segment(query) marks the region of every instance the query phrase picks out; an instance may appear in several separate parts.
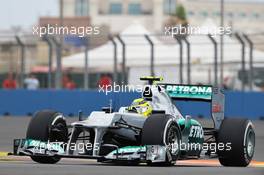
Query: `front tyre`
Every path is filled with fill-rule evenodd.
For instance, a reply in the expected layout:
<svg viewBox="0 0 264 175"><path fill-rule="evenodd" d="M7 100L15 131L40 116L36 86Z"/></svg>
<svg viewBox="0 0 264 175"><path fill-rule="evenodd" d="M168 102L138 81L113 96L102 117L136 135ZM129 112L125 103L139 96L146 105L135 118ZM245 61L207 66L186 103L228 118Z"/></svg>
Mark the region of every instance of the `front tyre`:
<svg viewBox="0 0 264 175"><path fill-rule="evenodd" d="M224 143L225 145L229 144L230 146L230 150L224 149L226 150L218 150L218 154L220 163L224 166L235 166L244 167L248 166L252 159L254 154L255 144L255 135L254 128L252 122L246 119L224 119L221 125L218 135L218 140L217 138L218 143Z"/></svg>
<svg viewBox="0 0 264 175"><path fill-rule="evenodd" d="M142 145L161 145L166 146L168 150L166 155L166 159L165 162L150 162L149 165L160 166L170 166L174 165L179 155L179 150L172 147L176 145L178 147L180 143L181 137L181 135L179 127L177 123L173 118L172 116L164 114L156 114L147 118L144 124L142 131Z"/></svg>
<svg viewBox="0 0 264 175"><path fill-rule="evenodd" d="M68 137L68 131L66 123L62 114L55 111L49 110L43 110L45 111L41 111L37 112L31 120L28 127L27 132L26 138L28 139L37 140L44 142L66 142ZM31 156L31 159L36 162L40 163L51 164L57 163L60 159L59 157L53 156ZM54 128L54 130L51 129Z"/></svg>

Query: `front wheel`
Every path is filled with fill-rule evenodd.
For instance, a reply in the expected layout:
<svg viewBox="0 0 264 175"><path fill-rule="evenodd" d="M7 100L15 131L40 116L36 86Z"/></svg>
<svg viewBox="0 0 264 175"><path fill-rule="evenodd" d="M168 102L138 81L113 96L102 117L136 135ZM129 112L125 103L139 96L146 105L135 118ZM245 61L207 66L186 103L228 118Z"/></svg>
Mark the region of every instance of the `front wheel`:
<svg viewBox="0 0 264 175"><path fill-rule="evenodd" d="M220 143L224 143L225 145L229 144L229 149L222 150L218 150L218 154L220 163L224 166L235 166L244 167L248 166L252 159L254 154L255 144L255 135L254 128L252 122L246 119L224 119L219 130L217 142Z"/></svg>
<svg viewBox="0 0 264 175"><path fill-rule="evenodd" d="M165 162L151 162L147 163L150 165L159 166L169 166L174 165L179 155L179 149L175 149L175 144L178 147L180 143L181 137L181 135L179 127L177 123L173 118L172 116L163 114L156 114L147 118L144 124L142 131L142 144L145 145L160 145L165 146L168 150L166 155Z"/></svg>
<svg viewBox="0 0 264 175"><path fill-rule="evenodd" d="M66 123L62 114L55 111L47 110L43 110L45 111L41 111L37 112L31 120L28 127L27 132L26 138L28 139L37 140L44 142L49 142L47 141L54 142L67 142L68 135L68 131ZM31 159L36 162L40 163L51 164L57 163L60 159L59 157L53 156L31 156ZM51 128L56 128L56 132L51 130Z"/></svg>

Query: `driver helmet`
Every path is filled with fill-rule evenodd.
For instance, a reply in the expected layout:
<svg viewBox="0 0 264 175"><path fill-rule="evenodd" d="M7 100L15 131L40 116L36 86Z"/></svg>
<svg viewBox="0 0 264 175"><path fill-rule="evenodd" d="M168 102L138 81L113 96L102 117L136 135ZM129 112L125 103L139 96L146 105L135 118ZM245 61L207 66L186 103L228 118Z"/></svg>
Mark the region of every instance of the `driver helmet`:
<svg viewBox="0 0 264 175"><path fill-rule="evenodd" d="M152 112L152 107L149 102L145 100L142 98L138 98L137 100L136 98L128 108L128 111L138 112L137 113L142 115L146 117L150 116Z"/></svg>

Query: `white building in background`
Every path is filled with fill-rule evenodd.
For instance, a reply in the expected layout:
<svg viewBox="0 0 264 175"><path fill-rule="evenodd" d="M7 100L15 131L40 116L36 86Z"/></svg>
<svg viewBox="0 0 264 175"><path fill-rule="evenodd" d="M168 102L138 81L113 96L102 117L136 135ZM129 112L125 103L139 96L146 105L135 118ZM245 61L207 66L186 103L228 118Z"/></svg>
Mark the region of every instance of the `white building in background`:
<svg viewBox="0 0 264 175"><path fill-rule="evenodd" d="M225 13L224 11L225 26L231 26L234 30L248 32L258 32L264 28L264 1L258 0L224 0L224 7ZM213 19L217 25L220 25L220 15L221 17L220 8L220 4L221 0L180 0L186 9L188 20L192 25L201 25L204 21L204 19L209 18Z"/></svg>
<svg viewBox="0 0 264 175"><path fill-rule="evenodd" d="M64 16L68 17L73 16L90 16L92 21L92 25L106 25L110 27L110 31L114 33L119 32L123 30L134 21L138 21L144 25L148 29L152 31L161 32L164 21L168 16L169 12L175 11L176 5L176 0L64 0Z"/></svg>
<svg viewBox="0 0 264 175"><path fill-rule="evenodd" d="M174 13L177 4L182 3L186 9L188 20L191 25L201 25L206 18L213 18L218 25L220 22L220 0L64 0L64 16L68 17L81 16L90 16L92 20L92 25L105 25L110 27L110 31L114 33L122 31L133 21L139 21L149 30L153 32L160 32L164 24L166 19L168 19L168 14ZM232 25L237 30L247 31L251 30L254 31L264 26L264 2L257 0L225 0L225 19L226 25Z"/></svg>

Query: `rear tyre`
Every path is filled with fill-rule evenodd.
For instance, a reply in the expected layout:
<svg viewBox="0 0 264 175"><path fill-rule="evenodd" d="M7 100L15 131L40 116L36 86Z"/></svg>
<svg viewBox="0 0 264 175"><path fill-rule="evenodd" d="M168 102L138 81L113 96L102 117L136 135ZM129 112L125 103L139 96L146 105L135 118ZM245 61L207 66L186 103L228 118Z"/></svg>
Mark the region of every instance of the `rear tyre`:
<svg viewBox="0 0 264 175"><path fill-rule="evenodd" d="M159 162L157 163L153 162L149 162L148 165L157 166L170 166L174 165L179 155L179 150L171 149L176 143L178 147L181 139L181 135L179 127L177 123L173 118L172 116L164 114L156 114L147 118L144 124L142 131L142 145L162 145L166 146L169 150L166 155L166 159L165 162Z"/></svg>
<svg viewBox="0 0 264 175"><path fill-rule="evenodd" d="M43 110L45 111L41 111L37 112L31 120L28 127L26 137L28 139L38 140L44 142L50 141L51 142L67 142L68 135L68 131L66 123L62 114L55 111L47 110ZM51 164L57 163L60 159L59 157L53 156L31 156L31 159L36 162L40 163ZM56 128L53 131L52 128Z"/></svg>
<svg viewBox="0 0 264 175"><path fill-rule="evenodd" d="M224 143L224 145L230 144L230 150L224 149L226 150L218 150L218 154L220 163L224 166L231 166L246 167L251 161L254 154L255 142L255 134L253 125L249 120L245 119L224 119L219 130L217 142L220 143Z"/></svg>

